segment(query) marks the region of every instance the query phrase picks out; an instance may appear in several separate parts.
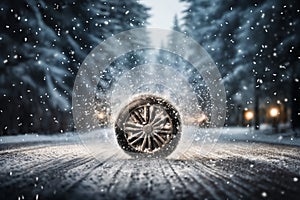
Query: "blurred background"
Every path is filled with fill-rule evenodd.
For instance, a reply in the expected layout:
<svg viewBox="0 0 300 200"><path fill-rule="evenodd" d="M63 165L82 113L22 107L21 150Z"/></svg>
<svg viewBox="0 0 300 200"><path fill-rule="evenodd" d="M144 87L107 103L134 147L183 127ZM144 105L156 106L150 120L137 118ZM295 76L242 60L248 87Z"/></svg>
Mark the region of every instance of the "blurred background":
<svg viewBox="0 0 300 200"><path fill-rule="evenodd" d="M225 126L252 126L256 129L260 129L264 126L271 126L275 128L299 130L300 124L300 53L299 49L300 39L300 7L296 0L279 1L275 0L260 0L256 1L210 0L152 1L148 0L140 1L131 0L121 1L91 0L82 1L76 0L1 0L0 6L0 135L8 135L28 133L38 133L49 134L74 130L71 102L72 90L76 74L81 64L90 51L105 39L119 32L140 27L156 27L175 30L186 34L201 44L216 63L223 78L227 97L227 116ZM156 56L159 63L173 65L178 68L187 65L183 60L173 59L171 55L165 55L166 52L160 51ZM147 61L141 61L141 51L138 56L132 55L121 61L125 66L135 66ZM197 90L201 90L200 83L195 76L191 81L196 83Z"/></svg>

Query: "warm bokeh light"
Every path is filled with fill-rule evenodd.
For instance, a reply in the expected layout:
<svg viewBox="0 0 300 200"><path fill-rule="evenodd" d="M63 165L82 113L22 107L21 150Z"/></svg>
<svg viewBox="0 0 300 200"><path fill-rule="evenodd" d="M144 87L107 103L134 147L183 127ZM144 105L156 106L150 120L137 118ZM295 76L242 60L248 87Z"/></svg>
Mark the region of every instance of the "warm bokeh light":
<svg viewBox="0 0 300 200"><path fill-rule="evenodd" d="M253 111L246 111L245 114L245 119L248 121L252 120L254 116L254 115Z"/></svg>
<svg viewBox="0 0 300 200"><path fill-rule="evenodd" d="M277 117L279 115L279 111L278 108L271 108L270 111L270 116L273 117Z"/></svg>
<svg viewBox="0 0 300 200"><path fill-rule="evenodd" d="M98 112L97 116L99 120L103 120L105 117L105 113L103 112Z"/></svg>

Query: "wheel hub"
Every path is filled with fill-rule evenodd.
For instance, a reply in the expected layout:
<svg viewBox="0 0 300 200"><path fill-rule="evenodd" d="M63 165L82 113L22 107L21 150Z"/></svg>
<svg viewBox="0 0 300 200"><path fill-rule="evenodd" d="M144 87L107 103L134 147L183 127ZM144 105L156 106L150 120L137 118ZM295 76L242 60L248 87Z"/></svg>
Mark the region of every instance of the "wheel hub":
<svg viewBox="0 0 300 200"><path fill-rule="evenodd" d="M148 124L143 127L143 132L148 135L151 135L153 131L153 128L151 124Z"/></svg>

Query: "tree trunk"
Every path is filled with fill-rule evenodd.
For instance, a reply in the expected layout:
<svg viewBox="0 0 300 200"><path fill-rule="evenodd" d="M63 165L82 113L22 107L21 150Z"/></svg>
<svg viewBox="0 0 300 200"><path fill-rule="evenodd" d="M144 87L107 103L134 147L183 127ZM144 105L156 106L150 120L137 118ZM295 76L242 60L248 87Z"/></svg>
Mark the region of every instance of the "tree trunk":
<svg viewBox="0 0 300 200"><path fill-rule="evenodd" d="M259 94L260 88L255 86L257 85L257 83L256 79L254 79L254 126L255 130L259 130L260 126L260 122L259 109Z"/></svg>
<svg viewBox="0 0 300 200"><path fill-rule="evenodd" d="M292 128L293 130L300 129L300 80L299 80L300 78L296 70L297 70L296 66L298 66L295 64L292 69L292 73L293 79L292 77L291 94L291 113L292 111L291 118L291 122Z"/></svg>

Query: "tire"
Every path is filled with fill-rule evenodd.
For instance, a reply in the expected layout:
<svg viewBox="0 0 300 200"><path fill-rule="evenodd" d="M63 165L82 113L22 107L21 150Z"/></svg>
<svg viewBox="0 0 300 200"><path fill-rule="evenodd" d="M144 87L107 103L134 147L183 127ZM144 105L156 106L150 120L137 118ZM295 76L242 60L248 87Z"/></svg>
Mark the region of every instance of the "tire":
<svg viewBox="0 0 300 200"><path fill-rule="evenodd" d="M179 113L171 103L160 97L149 95L144 95L135 99L121 110L115 123L115 130L118 143L123 150L128 154L134 157L166 157L174 151L180 139L181 133L181 122Z"/></svg>

